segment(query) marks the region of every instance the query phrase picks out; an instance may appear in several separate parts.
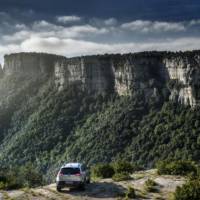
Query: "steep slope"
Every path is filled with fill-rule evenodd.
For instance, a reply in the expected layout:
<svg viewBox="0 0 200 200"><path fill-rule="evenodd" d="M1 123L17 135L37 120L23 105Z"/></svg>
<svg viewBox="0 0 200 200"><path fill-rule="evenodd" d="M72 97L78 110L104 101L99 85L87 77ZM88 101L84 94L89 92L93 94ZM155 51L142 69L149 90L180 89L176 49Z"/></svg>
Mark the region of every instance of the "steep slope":
<svg viewBox="0 0 200 200"><path fill-rule="evenodd" d="M104 109L102 111L92 115L88 118L82 126L75 129L75 133L73 137L74 144L68 144L66 152L69 157L64 157L63 162L65 158L83 160L88 163L95 163L99 161L109 161L116 158L122 159L126 158L141 165L151 167L157 160L169 158L182 159L190 159L199 161L200 145L200 119L199 109L190 110L189 108L170 103L165 103L160 109L144 104L135 102L135 99L127 98L121 98L111 103Z"/></svg>
<svg viewBox="0 0 200 200"><path fill-rule="evenodd" d="M30 161L41 171L49 174L50 179L62 162L73 161L81 161L90 164L98 162L105 162L120 158L126 158L146 167L152 166L158 159L173 158L177 159L181 158L199 161L200 147L200 116L199 112L200 86L200 51L180 53L150 52L136 54L118 55L91 56L68 59L64 57L46 54L24 53L5 56L5 63L0 82L0 166L7 166L15 164L20 165Z"/></svg>

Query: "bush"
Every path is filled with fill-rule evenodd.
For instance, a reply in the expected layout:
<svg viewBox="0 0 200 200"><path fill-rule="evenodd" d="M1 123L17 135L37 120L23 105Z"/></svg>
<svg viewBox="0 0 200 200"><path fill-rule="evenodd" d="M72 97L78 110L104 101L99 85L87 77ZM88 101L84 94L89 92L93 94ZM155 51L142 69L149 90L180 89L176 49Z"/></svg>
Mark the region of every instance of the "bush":
<svg viewBox="0 0 200 200"><path fill-rule="evenodd" d="M3 189L18 189L18 188L22 187L23 183L23 182L19 180L18 172L19 168L11 169L7 168L9 169L1 169L0 178L0 188Z"/></svg>
<svg viewBox="0 0 200 200"><path fill-rule="evenodd" d="M130 180L131 179L130 175L126 172L121 172L123 173L115 173L112 177L113 180L117 182L122 181Z"/></svg>
<svg viewBox="0 0 200 200"><path fill-rule="evenodd" d="M4 172L3 173L2 169L0 169L1 171L0 178L0 182L1 182L5 183L7 179L6 178ZM4 175L3 176L3 174L4 174Z"/></svg>
<svg viewBox="0 0 200 200"><path fill-rule="evenodd" d="M181 187L177 187L177 188L174 195L174 200L199 200L200 198L200 180L196 180L198 179L194 180L193 180L186 183Z"/></svg>
<svg viewBox="0 0 200 200"><path fill-rule="evenodd" d="M146 192L154 192L158 190L154 187L158 184L156 182L150 179L149 179L146 181L145 182L144 188Z"/></svg>
<svg viewBox="0 0 200 200"><path fill-rule="evenodd" d="M131 199L136 197L135 190L133 187L129 186L128 189L125 194L125 198L127 199Z"/></svg>
<svg viewBox="0 0 200 200"><path fill-rule="evenodd" d="M134 172L135 168L134 165L127 161L123 161L124 160L120 161L117 161L113 163L112 164L113 168L116 174L117 173L122 173L127 172L125 173L130 173Z"/></svg>
<svg viewBox="0 0 200 200"><path fill-rule="evenodd" d="M200 166L198 166L197 169L197 176L200 180Z"/></svg>
<svg viewBox="0 0 200 200"><path fill-rule="evenodd" d="M18 189L24 187L34 187L43 185L43 177L34 167L31 163L21 167L10 168L4 169L0 169L0 189L8 190L11 189Z"/></svg>
<svg viewBox="0 0 200 200"><path fill-rule="evenodd" d="M4 190L8 187L7 186L5 182L0 182L0 190Z"/></svg>
<svg viewBox="0 0 200 200"><path fill-rule="evenodd" d="M196 176L197 174L197 168L193 162L189 161L183 161L179 160L181 161L159 161L156 165L156 166L158 170L158 174L175 175L191 175Z"/></svg>
<svg viewBox="0 0 200 200"><path fill-rule="evenodd" d="M20 168L19 180L20 178L23 182L23 185L26 187L34 187L43 185L43 178L42 174L37 171L31 163L29 163L23 167Z"/></svg>
<svg viewBox="0 0 200 200"><path fill-rule="evenodd" d="M109 164L98 164L94 166L93 166L91 170L92 175L93 177L104 178L110 178L114 175L114 171L113 167Z"/></svg>

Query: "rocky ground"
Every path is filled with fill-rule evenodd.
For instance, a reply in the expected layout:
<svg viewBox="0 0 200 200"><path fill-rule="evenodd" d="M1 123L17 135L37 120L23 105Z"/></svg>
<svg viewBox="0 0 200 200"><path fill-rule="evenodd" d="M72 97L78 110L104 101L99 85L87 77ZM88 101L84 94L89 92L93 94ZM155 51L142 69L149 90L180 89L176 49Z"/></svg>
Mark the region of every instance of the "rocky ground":
<svg viewBox="0 0 200 200"><path fill-rule="evenodd" d="M176 187L182 185L185 181L185 177L175 176L161 176L157 175L156 170L150 170L146 171L141 171L133 174L131 180L127 181L115 182L111 179L105 179L93 181L92 183L87 185L85 191L81 191L77 189L64 189L60 193L56 191L55 183L47 186L31 189L27 189L27 188L19 190L5 191L0 191L0 200L61 200L77 200L81 199L86 200L97 200L101 199L102 200L107 199L105 200L123 199L124 194L129 186L134 187L136 191L137 199L169 199L173 192L175 191ZM145 181L149 179L154 180L157 184L155 187L156 190L153 192L147 192L144 188Z"/></svg>

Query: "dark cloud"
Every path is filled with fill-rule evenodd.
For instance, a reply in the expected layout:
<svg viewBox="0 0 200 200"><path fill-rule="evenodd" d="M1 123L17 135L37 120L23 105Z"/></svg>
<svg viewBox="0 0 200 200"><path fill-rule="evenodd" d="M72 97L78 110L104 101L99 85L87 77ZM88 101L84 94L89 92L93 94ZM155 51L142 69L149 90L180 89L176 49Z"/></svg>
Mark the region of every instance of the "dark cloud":
<svg viewBox="0 0 200 200"><path fill-rule="evenodd" d="M10 53L24 51L46 52L60 54L66 56L73 56L104 53L120 53L151 50L190 50L199 48L200 44L200 5L199 0L97 0L4 0L0 0L0 62L3 62L3 55Z"/></svg>
<svg viewBox="0 0 200 200"><path fill-rule="evenodd" d="M1 0L0 5L0 9L3 11L11 12L32 10L38 13L38 16L49 17L56 15L78 15L88 17L106 18L113 17L122 19L126 20L131 19L133 20L138 19L154 20L175 21L187 20L200 18L200 4L199 0L55 0Z"/></svg>

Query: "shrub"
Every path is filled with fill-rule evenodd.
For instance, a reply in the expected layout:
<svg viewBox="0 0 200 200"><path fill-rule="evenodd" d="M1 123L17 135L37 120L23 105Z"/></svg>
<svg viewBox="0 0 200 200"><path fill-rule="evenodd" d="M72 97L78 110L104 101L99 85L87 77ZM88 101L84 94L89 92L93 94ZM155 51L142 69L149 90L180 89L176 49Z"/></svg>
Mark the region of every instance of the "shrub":
<svg viewBox="0 0 200 200"><path fill-rule="evenodd" d="M121 161L117 161L113 163L112 164L113 168L116 174L117 173L121 173L125 172L127 173L131 173L135 170L134 165L127 161L123 161L123 160Z"/></svg>
<svg viewBox="0 0 200 200"><path fill-rule="evenodd" d="M0 182L0 190L5 190L7 188L7 184L4 182Z"/></svg>
<svg viewBox="0 0 200 200"><path fill-rule="evenodd" d="M156 165L156 166L158 170L158 174L175 175L192 175L196 176L197 174L197 168L193 162L189 161L183 161L179 160L181 161L170 161L172 162L166 161L159 161Z"/></svg>
<svg viewBox="0 0 200 200"><path fill-rule="evenodd" d="M16 189L24 187L34 187L43 185L43 177L34 167L30 162L29 164L19 167L3 169L0 170L0 189L5 189L7 190L12 189Z"/></svg>
<svg viewBox="0 0 200 200"><path fill-rule="evenodd" d="M125 198L127 199L131 199L136 197L135 190L132 186L129 186L128 189L125 194Z"/></svg>
<svg viewBox="0 0 200 200"><path fill-rule="evenodd" d="M93 166L91 170L92 175L93 177L106 178L110 178L114 175L114 171L113 167L109 164L98 164L94 166Z"/></svg>
<svg viewBox="0 0 200 200"><path fill-rule="evenodd" d="M145 182L144 188L146 192L154 192L158 190L154 187L158 184L156 182L150 179L149 179L146 181Z"/></svg>
<svg viewBox="0 0 200 200"><path fill-rule="evenodd" d="M0 181L1 185L0 187L3 189L17 189L21 187L22 187L23 183L23 182L19 180L18 172L17 174L19 168L16 167L15 169L1 169Z"/></svg>
<svg viewBox="0 0 200 200"><path fill-rule="evenodd" d="M174 194L174 200L199 200L200 198L200 180L196 180L198 179L194 180L193 180L186 183L181 187L177 187L177 188Z"/></svg>
<svg viewBox="0 0 200 200"><path fill-rule="evenodd" d="M3 176L3 173L1 169L0 169L2 174L0 176L0 182L1 182L5 183L7 179L6 180L5 173Z"/></svg>
<svg viewBox="0 0 200 200"><path fill-rule="evenodd" d="M115 173L112 177L113 180L117 182L122 181L130 180L131 179L130 175L126 172L123 172L119 173Z"/></svg>
<svg viewBox="0 0 200 200"><path fill-rule="evenodd" d="M13 178L9 178L7 183L5 183L5 189L9 190L18 189L23 187L23 181L21 184L18 180L17 177L11 177Z"/></svg>
<svg viewBox="0 0 200 200"><path fill-rule="evenodd" d="M42 174L37 171L31 163L29 163L23 167L20 168L19 179L21 179L23 181L23 185L26 187L34 187L38 186L43 185L43 178Z"/></svg>
<svg viewBox="0 0 200 200"><path fill-rule="evenodd" d="M200 166L198 166L197 169L197 176L200 180Z"/></svg>

